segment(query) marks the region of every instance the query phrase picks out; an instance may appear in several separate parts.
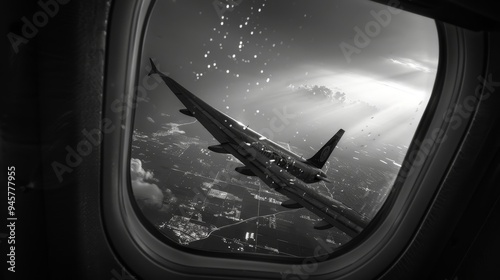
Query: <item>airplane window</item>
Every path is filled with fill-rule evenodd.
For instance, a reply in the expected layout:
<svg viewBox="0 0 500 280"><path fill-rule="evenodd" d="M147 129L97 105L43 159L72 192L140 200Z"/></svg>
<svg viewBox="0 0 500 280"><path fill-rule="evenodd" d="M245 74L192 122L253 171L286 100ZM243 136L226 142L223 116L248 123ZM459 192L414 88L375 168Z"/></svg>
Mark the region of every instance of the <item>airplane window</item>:
<svg viewBox="0 0 500 280"><path fill-rule="evenodd" d="M154 228L165 236L165 241L200 251L231 253L236 255L255 254L302 258L314 255L317 244L327 244L333 251L350 242L370 223L389 195L432 91L438 63L438 39L435 21L396 8L365 1L291 1L194 0L190 1L158 1L152 11L143 45L137 95L130 163L130 180L137 205Z"/></svg>

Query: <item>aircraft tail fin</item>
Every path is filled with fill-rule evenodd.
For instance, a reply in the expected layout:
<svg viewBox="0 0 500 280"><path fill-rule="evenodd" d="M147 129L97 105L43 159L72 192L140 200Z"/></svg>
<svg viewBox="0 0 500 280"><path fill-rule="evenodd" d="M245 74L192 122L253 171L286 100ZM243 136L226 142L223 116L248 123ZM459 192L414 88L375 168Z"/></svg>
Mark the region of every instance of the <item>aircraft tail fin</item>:
<svg viewBox="0 0 500 280"><path fill-rule="evenodd" d="M307 163L311 165L320 169L322 168L330 156L332 152L335 148L340 139L344 133L345 132L342 128L315 154L315 155L309 159L308 158Z"/></svg>
<svg viewBox="0 0 500 280"><path fill-rule="evenodd" d="M161 75L162 73L159 71L154 63L151 58L149 58L151 66L152 67L149 73L148 72L148 76L152 76L151 75L156 73Z"/></svg>

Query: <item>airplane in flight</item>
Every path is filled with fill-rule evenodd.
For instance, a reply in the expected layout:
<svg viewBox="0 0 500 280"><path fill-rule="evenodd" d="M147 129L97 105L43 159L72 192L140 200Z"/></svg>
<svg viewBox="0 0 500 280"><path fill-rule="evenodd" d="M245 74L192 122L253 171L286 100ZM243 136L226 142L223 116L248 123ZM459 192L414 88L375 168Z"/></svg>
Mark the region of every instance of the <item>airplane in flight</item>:
<svg viewBox="0 0 500 280"><path fill-rule="evenodd" d="M358 35L382 21L412 34L415 41L427 40L425 29L415 33L411 26L397 23L409 11L412 21L419 15L429 18L438 32L439 62L432 96L410 144L401 171L408 175L398 177L380 210L361 234L332 252L328 247L318 246L318 255L302 258L265 254L196 250L176 244L155 228L137 207L130 183L130 150L134 126L132 97L137 93L134 81L140 81L143 57L152 52L138 52L158 36L148 36L147 30L157 30L150 19L165 1L112 1L92 0L44 1L3 1L4 28L13 46L5 43L6 91L2 93L0 125L0 162L16 171L4 170L4 184L15 185L15 191L4 189L4 194L15 200L15 206L8 205L15 216L8 217L15 228L0 231L0 246L9 268L15 266L15 273L5 268L0 279L162 279L193 280L233 279L384 280L431 280L498 279L500 252L500 110L500 51L500 18L492 2L466 0L455 1L393 0L356 1L354 10L339 4L345 15L360 18ZM395 42L388 51L396 55L402 47L386 26L380 25L383 34L376 39ZM184 17L196 24L199 19L189 16L198 11L190 2L188 8L175 4L184 10L174 20ZM359 17L362 7L356 2L385 4L366 13L373 21ZM55 163L63 163L67 171L61 181L51 167ZM100 141L89 143L81 132L100 131ZM248 6L239 5L233 12L227 8L226 14L234 17ZM177 41L177 33L170 33L167 42ZM68 153L68 147L79 152L78 159ZM127 106L117 113L116 100ZM398 6L405 9L396 16L392 14ZM376 44L362 50L366 55ZM177 42L183 48L192 42ZM39 18L44 13L49 24Z"/></svg>
<svg viewBox="0 0 500 280"><path fill-rule="evenodd" d="M152 60L150 59L152 69L148 75L158 74L186 108L179 111L184 114L196 118L221 144L207 147L215 153L231 154L241 161L244 165L235 169L239 173L249 176L257 176L271 188L291 199L281 203L283 207L293 209L306 208L323 219L314 225L314 229L324 229L336 227L350 236L354 236L360 233L369 222L367 218L340 202L320 195L310 188L307 184L323 181L331 182L322 168L332 153L343 134L344 130L340 129L312 158L306 159L288 150L213 107L204 102L171 78L159 71Z"/></svg>

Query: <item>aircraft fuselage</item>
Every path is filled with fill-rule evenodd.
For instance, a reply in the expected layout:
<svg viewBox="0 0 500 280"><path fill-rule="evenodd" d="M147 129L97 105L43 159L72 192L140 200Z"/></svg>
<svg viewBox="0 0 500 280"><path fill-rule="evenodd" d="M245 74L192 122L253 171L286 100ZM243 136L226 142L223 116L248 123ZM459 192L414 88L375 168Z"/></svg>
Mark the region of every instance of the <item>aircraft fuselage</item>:
<svg viewBox="0 0 500 280"><path fill-rule="evenodd" d="M305 162L305 159L289 151L282 148L277 149L273 146L278 145L266 138L261 137L257 138L251 137L252 131L247 128L242 128L246 131L244 135L243 132L238 133L237 130L242 129L240 128L235 128L235 132L241 136L244 144L239 144L242 146L246 146L245 149L252 158L247 158L258 162L262 165L268 168L275 166L279 168L279 172L286 172L306 183L313 183L321 181L321 177L326 178L326 174L320 169L311 166Z"/></svg>

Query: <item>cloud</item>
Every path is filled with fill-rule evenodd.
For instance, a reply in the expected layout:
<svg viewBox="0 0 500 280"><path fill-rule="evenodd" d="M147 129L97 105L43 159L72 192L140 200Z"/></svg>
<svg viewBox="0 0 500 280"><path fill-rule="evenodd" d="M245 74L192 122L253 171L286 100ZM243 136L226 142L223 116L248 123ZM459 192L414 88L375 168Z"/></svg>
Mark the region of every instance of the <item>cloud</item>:
<svg viewBox="0 0 500 280"><path fill-rule="evenodd" d="M181 134L185 134L185 132L178 127L184 124L170 123L169 123L162 127L162 128L167 130L163 131L159 131L152 134L154 137L161 136L176 135Z"/></svg>
<svg viewBox="0 0 500 280"><path fill-rule="evenodd" d="M429 63L430 65L431 66L427 66L422 63L412 59L408 58L389 58L390 61L395 64L401 65L416 71L427 72L435 72L437 67L433 64Z"/></svg>
<svg viewBox="0 0 500 280"><path fill-rule="evenodd" d="M141 205L152 208L159 209L163 208L163 202L164 196L161 190L157 185L152 183L146 182L146 180L154 180L152 172L144 170L142 166L142 162L138 159L131 158L131 180L133 192L136 199Z"/></svg>
<svg viewBox="0 0 500 280"><path fill-rule="evenodd" d="M306 95L304 96L326 99L332 102L336 102L343 103L346 99L346 94L337 88L333 90L325 86L312 85L301 85L297 87L290 85L289 87L294 91Z"/></svg>

